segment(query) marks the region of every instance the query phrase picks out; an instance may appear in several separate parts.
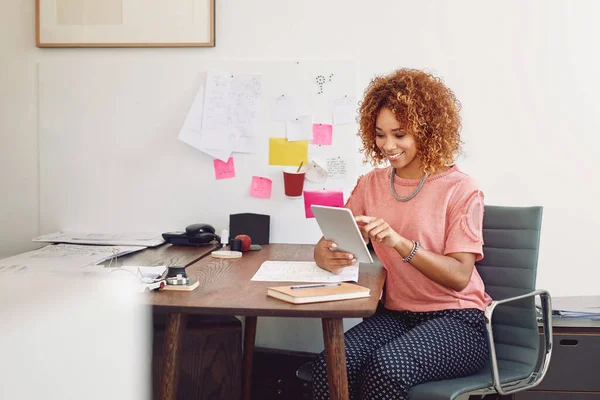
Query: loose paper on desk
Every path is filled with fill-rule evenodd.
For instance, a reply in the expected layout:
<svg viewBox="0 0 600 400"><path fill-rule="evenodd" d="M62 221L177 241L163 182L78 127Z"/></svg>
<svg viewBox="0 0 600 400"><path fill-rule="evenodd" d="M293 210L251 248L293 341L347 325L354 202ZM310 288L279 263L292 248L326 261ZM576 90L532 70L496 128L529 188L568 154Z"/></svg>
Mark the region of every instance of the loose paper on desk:
<svg viewBox="0 0 600 400"><path fill-rule="evenodd" d="M145 232L137 233L105 233L83 232L60 231L34 238L32 241L36 242L59 243L86 244L107 245L140 246L154 247L164 243L165 241L160 233Z"/></svg>
<svg viewBox="0 0 600 400"><path fill-rule="evenodd" d="M359 269L358 265L345 267L340 274L334 274L328 271L322 269L314 262L275 261L265 261L251 279L253 281L268 281L291 282L327 282L358 281L359 273Z"/></svg>
<svg viewBox="0 0 600 400"><path fill-rule="evenodd" d="M56 245L49 245L42 248L10 257L0 260L0 270L5 273L14 272L18 270L22 272L38 272L73 270L79 270L82 268L98 264L116 256L120 256L142 250L146 247L140 246L93 246L69 244L58 244Z"/></svg>
<svg viewBox="0 0 600 400"><path fill-rule="evenodd" d="M561 297L557 296L552 298L552 303L553 315L568 318L593 319L600 319L600 296L569 296ZM541 302L538 296L536 297L535 302L539 310L541 307Z"/></svg>
<svg viewBox="0 0 600 400"><path fill-rule="evenodd" d="M121 269L129 271L137 275L139 273L144 277L149 278L156 279L163 275L167 268L166 266L122 266Z"/></svg>
<svg viewBox="0 0 600 400"><path fill-rule="evenodd" d="M203 148L219 150L225 152L229 151L244 152L256 152L257 125L259 110L259 103L262 87L262 77L256 74L234 73L223 71L208 71L206 81L206 87L202 120L202 135L200 143ZM219 159L226 162L230 155Z"/></svg>

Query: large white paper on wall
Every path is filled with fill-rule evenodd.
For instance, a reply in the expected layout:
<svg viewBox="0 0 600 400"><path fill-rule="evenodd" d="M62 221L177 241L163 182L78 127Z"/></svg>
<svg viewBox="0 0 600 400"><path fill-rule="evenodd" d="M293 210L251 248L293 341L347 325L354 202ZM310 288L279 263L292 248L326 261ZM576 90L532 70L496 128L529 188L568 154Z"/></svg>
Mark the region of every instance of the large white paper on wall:
<svg viewBox="0 0 600 400"><path fill-rule="evenodd" d="M204 86L200 86L198 90L178 136L179 140L215 158L222 160L227 160L231 154L229 147L221 149L217 149L207 148L202 145L202 126L204 102Z"/></svg>
<svg viewBox="0 0 600 400"><path fill-rule="evenodd" d="M205 95L203 111L201 147L208 149L222 150L224 155L228 152L247 152L256 152L257 121L259 110L259 100L261 92L261 75L234 73L223 71L211 71L207 73ZM219 159L227 161L228 156Z"/></svg>

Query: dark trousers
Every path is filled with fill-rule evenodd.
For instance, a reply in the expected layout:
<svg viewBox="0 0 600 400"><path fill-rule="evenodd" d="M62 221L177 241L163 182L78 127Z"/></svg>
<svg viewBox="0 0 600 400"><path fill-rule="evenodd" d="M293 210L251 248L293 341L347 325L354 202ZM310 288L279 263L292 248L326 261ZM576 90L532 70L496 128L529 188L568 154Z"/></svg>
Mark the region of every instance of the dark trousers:
<svg viewBox="0 0 600 400"><path fill-rule="evenodd" d="M485 329L483 312L475 309L448 310L429 312L390 311L381 307L375 315L365 320L345 333L345 345L350 398L367 400L388 399L408 399L408 391L411 387L421 383L470 375L482 369L488 360L488 347ZM313 364L313 395L315 400L329 399L325 357L324 351Z"/></svg>

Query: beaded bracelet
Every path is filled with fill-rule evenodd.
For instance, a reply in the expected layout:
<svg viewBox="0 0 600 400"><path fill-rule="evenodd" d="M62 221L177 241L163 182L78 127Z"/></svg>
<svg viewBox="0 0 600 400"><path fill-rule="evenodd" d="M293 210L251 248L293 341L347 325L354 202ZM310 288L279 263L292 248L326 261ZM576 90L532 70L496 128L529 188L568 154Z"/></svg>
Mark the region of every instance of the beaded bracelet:
<svg viewBox="0 0 600 400"><path fill-rule="evenodd" d="M419 245L418 241L414 241L413 244L413 248L409 255L405 258L402 258L402 261L407 263L408 262L413 258L417 251L419 247Z"/></svg>

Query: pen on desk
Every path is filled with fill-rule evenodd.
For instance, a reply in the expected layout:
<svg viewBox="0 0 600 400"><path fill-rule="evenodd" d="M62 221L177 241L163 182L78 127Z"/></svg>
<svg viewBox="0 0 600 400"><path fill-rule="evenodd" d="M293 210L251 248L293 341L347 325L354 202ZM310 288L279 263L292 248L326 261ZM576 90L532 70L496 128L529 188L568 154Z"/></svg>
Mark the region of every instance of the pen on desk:
<svg viewBox="0 0 600 400"><path fill-rule="evenodd" d="M331 283L329 284L323 284L305 285L291 286L291 289L298 289L311 288L330 287L340 286L342 284L338 283Z"/></svg>

